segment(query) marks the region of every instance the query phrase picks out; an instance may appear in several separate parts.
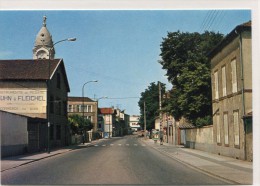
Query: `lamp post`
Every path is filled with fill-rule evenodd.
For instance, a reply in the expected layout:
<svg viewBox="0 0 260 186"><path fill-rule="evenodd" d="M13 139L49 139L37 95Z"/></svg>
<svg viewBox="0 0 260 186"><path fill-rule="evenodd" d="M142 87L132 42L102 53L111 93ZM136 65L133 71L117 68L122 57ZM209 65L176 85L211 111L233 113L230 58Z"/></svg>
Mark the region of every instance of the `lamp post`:
<svg viewBox="0 0 260 186"><path fill-rule="evenodd" d="M51 86L49 85L51 85L50 76L50 65L51 55L50 55L52 50L53 50L55 45L62 42L67 41L76 41L76 38L69 38L65 39L55 42L52 46L48 51L49 52L48 65L48 70L47 87L47 96L46 94L47 98L47 117L48 125L47 123L48 129L48 153L50 153L50 124L51 126L50 119L50 90Z"/></svg>
<svg viewBox="0 0 260 186"><path fill-rule="evenodd" d="M82 113L83 121L85 119L84 114L85 107L84 104L84 98L85 100L84 95L84 88L86 84L93 82L98 82L98 80L93 80L89 81L83 84L82 89ZM84 144L84 141L83 142Z"/></svg>

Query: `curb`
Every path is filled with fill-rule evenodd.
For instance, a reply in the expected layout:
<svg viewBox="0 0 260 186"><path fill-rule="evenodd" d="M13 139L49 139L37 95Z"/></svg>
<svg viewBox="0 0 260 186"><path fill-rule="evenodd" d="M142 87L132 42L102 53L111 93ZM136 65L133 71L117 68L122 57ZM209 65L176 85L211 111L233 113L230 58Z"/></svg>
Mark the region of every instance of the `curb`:
<svg viewBox="0 0 260 186"><path fill-rule="evenodd" d="M184 161L179 159L167 152L166 151L157 149L157 148L152 146L151 144L147 144L149 145L151 146L153 147L152 148L156 150L162 154L163 154L171 158L172 158L180 163L181 163L194 169L200 172L205 174L222 180L223 181L227 182L229 184L243 184L226 178L215 174L211 172L201 168L198 168L198 167ZM141 141L145 143L147 143L145 144L149 143L142 140Z"/></svg>
<svg viewBox="0 0 260 186"><path fill-rule="evenodd" d="M85 146L77 146L73 148L71 148L63 152L60 152L48 155L44 157L39 158L32 160L29 161L15 166L1 170L1 172L5 172L5 171L9 170L25 165L35 162L45 159L55 156L66 153L72 151L76 150L80 150L80 149L89 147L94 146L93 144L89 144Z"/></svg>

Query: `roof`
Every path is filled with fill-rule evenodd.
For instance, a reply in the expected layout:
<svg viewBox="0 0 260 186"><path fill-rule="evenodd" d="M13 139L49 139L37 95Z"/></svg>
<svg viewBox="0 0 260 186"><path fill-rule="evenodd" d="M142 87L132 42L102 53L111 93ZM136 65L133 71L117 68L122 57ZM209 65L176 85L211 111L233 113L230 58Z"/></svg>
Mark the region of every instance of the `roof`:
<svg viewBox="0 0 260 186"><path fill-rule="evenodd" d="M191 124L187 123L182 123L184 124L180 124L179 127L181 129L190 129L195 128L195 126Z"/></svg>
<svg viewBox="0 0 260 186"><path fill-rule="evenodd" d="M114 112L113 108L99 108L100 115L101 114L113 114Z"/></svg>
<svg viewBox="0 0 260 186"><path fill-rule="evenodd" d="M42 46L44 45L47 46L45 45L49 46L53 46L52 36L51 35L46 26L46 21L47 17L45 15L43 18L43 25L39 32L38 33L36 37L35 44L35 46Z"/></svg>
<svg viewBox="0 0 260 186"><path fill-rule="evenodd" d="M247 22L237 26L227 35L223 39L215 48L208 53L208 57L212 58L219 52L228 44L234 39L239 36L237 35L244 31L251 31L251 20Z"/></svg>
<svg viewBox="0 0 260 186"><path fill-rule="evenodd" d="M83 98L81 97L68 97L68 101L74 102L72 101L77 102L82 102L83 100ZM87 97L84 97L84 102L97 102Z"/></svg>
<svg viewBox="0 0 260 186"><path fill-rule="evenodd" d="M62 59L50 59L52 60L44 59L26 59L22 60L0 60L0 80L46 80L51 79L58 68L59 67L61 67L64 75L65 77L65 83L67 87L68 91L70 91L67 77L64 64Z"/></svg>

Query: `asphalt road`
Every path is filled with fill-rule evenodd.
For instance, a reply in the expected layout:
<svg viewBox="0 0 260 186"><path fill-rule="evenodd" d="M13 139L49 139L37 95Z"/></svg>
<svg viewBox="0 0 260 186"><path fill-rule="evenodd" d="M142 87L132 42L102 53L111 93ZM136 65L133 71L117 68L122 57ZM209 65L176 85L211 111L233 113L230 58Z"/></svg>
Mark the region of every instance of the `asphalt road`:
<svg viewBox="0 0 260 186"><path fill-rule="evenodd" d="M127 137L107 139L97 143L92 147L85 148L72 151L35 162L13 169L1 173L1 184L8 185L16 184L17 185L39 185L43 184L54 185L62 185L67 184L71 185L76 184L121 184L145 184L149 185L153 184L160 185L166 184L171 185L178 185L182 184L189 185L196 185L204 184L208 185L213 184L213 185L228 184L222 181L204 174L184 165L146 145L139 140L136 136L127 136Z"/></svg>

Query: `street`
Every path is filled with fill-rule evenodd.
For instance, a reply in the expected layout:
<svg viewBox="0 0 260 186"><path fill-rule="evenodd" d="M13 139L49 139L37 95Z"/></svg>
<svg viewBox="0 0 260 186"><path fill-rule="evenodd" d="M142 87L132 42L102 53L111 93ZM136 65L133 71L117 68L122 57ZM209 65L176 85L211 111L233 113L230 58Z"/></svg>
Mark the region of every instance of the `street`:
<svg viewBox="0 0 260 186"><path fill-rule="evenodd" d="M126 136L128 137L115 138L94 142L92 147L84 148L48 158L25 165L5 171L1 173L1 181L3 185L22 184L26 185L33 184L63 184L135 184L157 184L155 185L164 184L178 185L183 184L227 184L227 183L212 177L206 175L180 163L169 157L157 151L150 146L144 143L136 136Z"/></svg>

